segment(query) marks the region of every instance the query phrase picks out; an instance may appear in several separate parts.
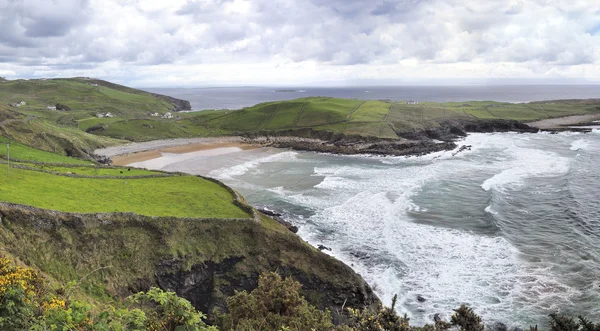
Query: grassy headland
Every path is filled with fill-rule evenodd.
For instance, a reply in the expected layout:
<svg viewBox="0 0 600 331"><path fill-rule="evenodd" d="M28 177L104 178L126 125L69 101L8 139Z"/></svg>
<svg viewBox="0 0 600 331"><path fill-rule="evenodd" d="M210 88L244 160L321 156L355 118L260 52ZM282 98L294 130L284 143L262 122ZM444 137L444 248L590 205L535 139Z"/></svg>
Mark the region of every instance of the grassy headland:
<svg viewBox="0 0 600 331"><path fill-rule="evenodd" d="M74 296L99 307L120 304L120 299L135 292L155 286L176 291L205 313L211 313L214 307L225 307L225 299L240 290L252 290L258 285L258 274L275 270L300 280L304 286L304 293L310 302L323 309L342 305L347 300L348 308L374 304L378 300L363 280L347 266L310 246L278 222L255 212L234 192L218 182L194 176L173 174L121 167L108 167L92 162L55 154L2 138L0 148L0 255L8 256L20 263L43 271L57 287L64 287L68 282L79 281ZM5 143L10 143L11 166L9 170Z"/></svg>

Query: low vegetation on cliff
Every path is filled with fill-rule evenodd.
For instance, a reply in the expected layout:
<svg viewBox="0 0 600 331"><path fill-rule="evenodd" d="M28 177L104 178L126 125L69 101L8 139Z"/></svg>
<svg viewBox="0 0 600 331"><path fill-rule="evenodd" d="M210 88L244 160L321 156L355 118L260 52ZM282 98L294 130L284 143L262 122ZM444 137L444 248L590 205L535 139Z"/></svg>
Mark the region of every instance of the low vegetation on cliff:
<svg viewBox="0 0 600 331"><path fill-rule="evenodd" d="M87 300L76 298L75 293L80 285L76 280L65 285L50 283L40 272L28 267L18 266L8 258L0 257L0 327L6 331L20 330L141 331L145 330L160 331L265 331L269 330L312 331L438 331L444 330L483 331L485 326L481 318L470 308L464 305L455 310L448 322L436 317L434 323L423 326L411 326L408 316L399 316L395 309L396 297L390 307L378 306L376 310L348 308L350 318L337 326L333 324L329 309L321 310L308 303L300 293L301 284L289 277L284 279L276 273L266 273L260 276L257 288L249 292L241 291L228 298L225 312L216 311L212 326L207 325L205 315L199 311L187 300L170 291L165 291L155 287L133 294L121 301L112 304L92 305ZM548 326L550 331L595 331L600 329L600 324L595 324L582 317L577 320L561 315L551 314ZM508 330L504 324L497 323L489 328L495 330ZM529 331L537 331L539 326L530 326Z"/></svg>

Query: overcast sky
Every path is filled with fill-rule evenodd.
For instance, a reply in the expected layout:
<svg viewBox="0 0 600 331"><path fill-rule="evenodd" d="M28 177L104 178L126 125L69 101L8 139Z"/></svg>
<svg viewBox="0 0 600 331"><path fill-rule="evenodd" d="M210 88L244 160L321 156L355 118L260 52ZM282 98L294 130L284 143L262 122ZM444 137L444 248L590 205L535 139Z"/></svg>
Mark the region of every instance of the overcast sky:
<svg viewBox="0 0 600 331"><path fill-rule="evenodd" d="M436 82L509 81L516 78L535 82L600 83L600 0L216 0L0 0L0 75L10 79L21 78L87 76L101 78L135 86L182 86L348 84L404 84Z"/></svg>

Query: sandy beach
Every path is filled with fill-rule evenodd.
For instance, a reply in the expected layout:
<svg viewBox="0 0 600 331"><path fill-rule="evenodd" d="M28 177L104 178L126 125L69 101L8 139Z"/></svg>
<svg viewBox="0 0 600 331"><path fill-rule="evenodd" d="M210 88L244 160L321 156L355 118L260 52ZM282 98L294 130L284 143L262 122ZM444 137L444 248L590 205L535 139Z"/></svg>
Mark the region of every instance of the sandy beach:
<svg viewBox="0 0 600 331"><path fill-rule="evenodd" d="M189 154L196 156L207 156L231 153L233 152L257 148L257 146L247 143L241 137L222 137L218 138L202 138L180 139L160 140L109 147L104 149L95 150L95 154L108 157L112 159L114 165L118 165L122 166L135 164L137 167L141 163L167 156L172 159L174 155ZM157 169L158 163L151 168Z"/></svg>

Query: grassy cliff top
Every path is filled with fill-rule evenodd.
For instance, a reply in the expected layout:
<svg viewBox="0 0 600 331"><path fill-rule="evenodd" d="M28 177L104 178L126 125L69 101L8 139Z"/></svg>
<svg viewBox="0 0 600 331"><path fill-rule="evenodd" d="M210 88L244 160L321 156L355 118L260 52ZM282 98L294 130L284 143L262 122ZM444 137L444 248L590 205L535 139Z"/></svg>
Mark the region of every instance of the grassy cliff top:
<svg viewBox="0 0 600 331"><path fill-rule="evenodd" d="M0 183L0 201L32 206L50 210L79 213L96 213L129 212L149 216L164 216L194 218L250 218L249 213L241 209L234 202L235 197L229 190L215 182L194 176L172 175L139 169L102 167L93 163L40 150L0 137ZM5 143L10 143L11 168L8 170L8 152Z"/></svg>

